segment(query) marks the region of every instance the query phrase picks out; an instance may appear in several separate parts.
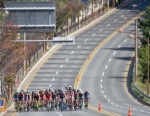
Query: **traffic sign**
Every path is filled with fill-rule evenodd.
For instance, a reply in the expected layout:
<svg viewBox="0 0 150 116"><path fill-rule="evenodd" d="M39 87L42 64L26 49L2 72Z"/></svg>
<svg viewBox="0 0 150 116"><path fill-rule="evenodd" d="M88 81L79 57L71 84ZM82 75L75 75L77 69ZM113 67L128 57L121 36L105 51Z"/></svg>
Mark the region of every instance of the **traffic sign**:
<svg viewBox="0 0 150 116"><path fill-rule="evenodd" d="M53 44L57 44L68 45L75 44L75 38L73 37L53 37Z"/></svg>

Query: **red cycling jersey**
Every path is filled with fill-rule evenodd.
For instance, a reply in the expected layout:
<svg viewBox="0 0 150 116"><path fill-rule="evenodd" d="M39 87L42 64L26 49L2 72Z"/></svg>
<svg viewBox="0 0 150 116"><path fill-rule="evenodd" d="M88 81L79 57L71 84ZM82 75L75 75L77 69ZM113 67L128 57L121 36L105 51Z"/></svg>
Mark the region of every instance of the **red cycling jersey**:
<svg viewBox="0 0 150 116"><path fill-rule="evenodd" d="M49 100L51 99L51 95L49 91L47 94L46 92L46 99Z"/></svg>
<svg viewBox="0 0 150 116"><path fill-rule="evenodd" d="M45 96L42 92L40 95L40 99L43 100L45 100Z"/></svg>

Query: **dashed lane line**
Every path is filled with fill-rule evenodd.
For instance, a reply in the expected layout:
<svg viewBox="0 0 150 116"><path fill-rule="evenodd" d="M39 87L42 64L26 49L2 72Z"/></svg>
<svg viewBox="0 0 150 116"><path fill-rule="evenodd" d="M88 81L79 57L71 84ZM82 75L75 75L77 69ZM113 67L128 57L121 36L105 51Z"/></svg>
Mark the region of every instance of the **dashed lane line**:
<svg viewBox="0 0 150 116"><path fill-rule="evenodd" d="M56 72L56 74L57 76L59 72Z"/></svg>
<svg viewBox="0 0 150 116"><path fill-rule="evenodd" d="M126 39L122 42L126 42L128 40Z"/></svg>
<svg viewBox="0 0 150 116"><path fill-rule="evenodd" d="M62 68L64 66L62 65L59 67Z"/></svg>
<svg viewBox="0 0 150 116"><path fill-rule="evenodd" d="M114 20L114 22L118 21L116 20L118 19Z"/></svg>
<svg viewBox="0 0 150 116"><path fill-rule="evenodd" d="M83 42L87 42L89 40L87 39Z"/></svg>
<svg viewBox="0 0 150 116"><path fill-rule="evenodd" d="M100 32L104 29L103 28L98 31Z"/></svg>
<svg viewBox="0 0 150 116"><path fill-rule="evenodd" d="M95 32L94 34L91 35L94 36L95 36Z"/></svg>
<svg viewBox="0 0 150 116"><path fill-rule="evenodd" d="M91 54L91 58L90 59L86 59L81 68L77 76L77 78L82 78L83 73L86 67L91 60L100 48L108 41L118 33L119 32L115 31L105 39L93 50ZM126 23L126 24L122 26L122 29L126 28L126 27L132 23L133 23L133 20L130 20L130 21ZM81 81L75 81L74 86L74 88L78 89L80 82ZM94 111L98 111L97 108L98 107L92 107L94 106L88 108L90 109L94 109L92 110L97 109ZM135 17L133 18L136 18L143 14L145 12L143 12L141 13ZM115 114L115 116L119 116L119 114ZM106 111L107 113L111 113L112 112ZM100 112L103 113L105 112ZM111 116L113 116L112 114Z"/></svg>
<svg viewBox="0 0 150 116"><path fill-rule="evenodd" d="M108 62L112 61L111 60L111 58L110 58Z"/></svg>
<svg viewBox="0 0 150 116"><path fill-rule="evenodd" d="M79 44L77 48L80 48L82 46L80 45Z"/></svg>
<svg viewBox="0 0 150 116"><path fill-rule="evenodd" d="M103 71L102 76L104 76L104 72Z"/></svg>
<svg viewBox="0 0 150 116"><path fill-rule="evenodd" d="M75 52L73 51L70 53L73 54Z"/></svg>
<svg viewBox="0 0 150 116"><path fill-rule="evenodd" d="M116 50L113 54L114 56L116 54Z"/></svg>
<svg viewBox="0 0 150 116"><path fill-rule="evenodd" d="M120 48L122 46L120 45L117 47Z"/></svg>
<svg viewBox="0 0 150 116"><path fill-rule="evenodd" d="M126 12L127 13L131 12L130 11L130 10Z"/></svg>
<svg viewBox="0 0 150 116"><path fill-rule="evenodd" d="M68 61L69 57L68 59L67 57L65 61Z"/></svg>
<svg viewBox="0 0 150 116"><path fill-rule="evenodd" d="M109 24L106 26L109 27L111 25Z"/></svg>

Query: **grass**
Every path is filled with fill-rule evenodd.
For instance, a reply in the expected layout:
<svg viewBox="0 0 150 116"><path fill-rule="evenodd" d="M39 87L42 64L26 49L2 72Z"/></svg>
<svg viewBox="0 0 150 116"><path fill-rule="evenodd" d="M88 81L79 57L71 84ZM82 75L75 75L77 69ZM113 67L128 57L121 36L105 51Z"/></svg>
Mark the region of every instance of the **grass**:
<svg viewBox="0 0 150 116"><path fill-rule="evenodd" d="M144 83L142 83L141 77L138 76L137 79L136 84L139 89L143 92L146 93L146 84Z"/></svg>

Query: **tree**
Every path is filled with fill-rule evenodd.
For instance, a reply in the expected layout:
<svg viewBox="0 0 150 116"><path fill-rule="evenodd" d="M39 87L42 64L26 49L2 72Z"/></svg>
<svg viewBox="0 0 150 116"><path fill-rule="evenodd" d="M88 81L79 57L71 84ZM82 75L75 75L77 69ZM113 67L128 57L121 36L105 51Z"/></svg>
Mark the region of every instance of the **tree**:
<svg viewBox="0 0 150 116"><path fill-rule="evenodd" d="M141 30L143 37L143 38L148 39L149 36L150 38L150 7L149 9L150 6L149 6L144 14L140 20L139 18L139 27ZM143 46L144 44L144 46L147 45L147 41L143 40L141 40Z"/></svg>
<svg viewBox="0 0 150 116"><path fill-rule="evenodd" d="M148 55L150 55L150 53L147 52L149 48L148 43L148 38L150 38L150 24L149 26L150 22L150 7L148 7L145 12L143 16L142 15L141 19L137 20L139 21L139 25L138 26L141 30L142 34L142 38L140 39L142 44L140 49L138 51L138 55L139 59L138 62L139 64L138 69L140 70L140 74L142 78L143 79L141 79L143 83L147 81L146 80L148 77L148 70L147 66L148 68L148 63L147 63L149 59L148 60Z"/></svg>

